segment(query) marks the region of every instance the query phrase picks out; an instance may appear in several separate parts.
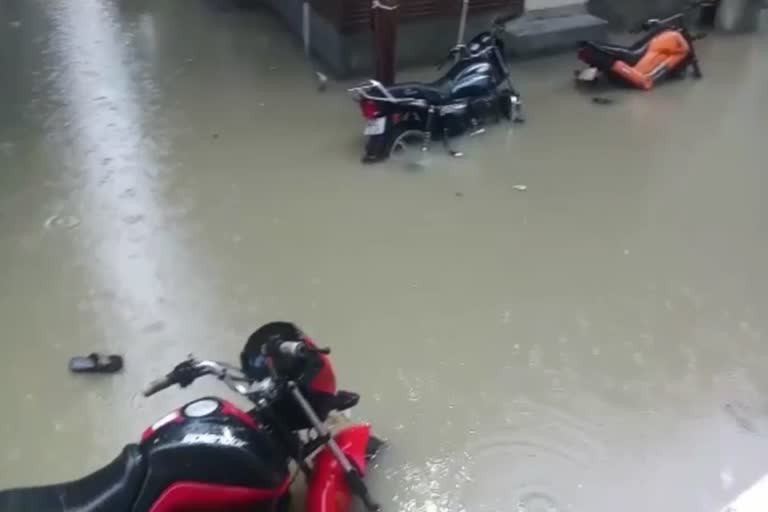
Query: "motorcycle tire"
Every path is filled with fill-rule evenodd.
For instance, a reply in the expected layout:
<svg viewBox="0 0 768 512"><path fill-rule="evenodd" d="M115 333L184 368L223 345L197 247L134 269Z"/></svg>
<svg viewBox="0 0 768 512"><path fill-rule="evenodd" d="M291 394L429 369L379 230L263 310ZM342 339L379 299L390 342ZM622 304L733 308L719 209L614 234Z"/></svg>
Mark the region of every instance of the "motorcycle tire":
<svg viewBox="0 0 768 512"><path fill-rule="evenodd" d="M423 128L411 123L403 123L391 129L389 136L386 152L389 158L398 158L404 153L414 149L421 149L424 145L424 140L425 134Z"/></svg>

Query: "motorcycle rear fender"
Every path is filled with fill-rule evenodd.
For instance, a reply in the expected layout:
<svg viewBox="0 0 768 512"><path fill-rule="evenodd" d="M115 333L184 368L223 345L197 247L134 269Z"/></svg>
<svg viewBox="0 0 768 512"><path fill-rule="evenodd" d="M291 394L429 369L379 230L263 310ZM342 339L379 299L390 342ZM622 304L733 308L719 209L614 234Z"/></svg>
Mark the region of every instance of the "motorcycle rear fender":
<svg viewBox="0 0 768 512"><path fill-rule="evenodd" d="M315 457L313 473L307 494L306 512L345 512L349 510L352 498L351 491L347 483L344 469L327 446ZM354 425L344 429L335 435L335 439L342 451L361 474L365 474L366 468L366 452L371 433L371 427L367 425Z"/></svg>

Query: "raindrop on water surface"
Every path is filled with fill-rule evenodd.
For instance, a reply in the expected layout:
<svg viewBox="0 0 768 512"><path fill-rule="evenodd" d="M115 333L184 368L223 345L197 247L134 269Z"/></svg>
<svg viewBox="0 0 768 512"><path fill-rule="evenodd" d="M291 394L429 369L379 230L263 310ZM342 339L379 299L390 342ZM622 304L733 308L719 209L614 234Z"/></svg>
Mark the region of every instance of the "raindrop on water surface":
<svg viewBox="0 0 768 512"><path fill-rule="evenodd" d="M80 224L80 220L77 217L69 215L55 215L50 217L46 220L44 224L46 228L51 229L57 228L62 229L71 229L76 227Z"/></svg>

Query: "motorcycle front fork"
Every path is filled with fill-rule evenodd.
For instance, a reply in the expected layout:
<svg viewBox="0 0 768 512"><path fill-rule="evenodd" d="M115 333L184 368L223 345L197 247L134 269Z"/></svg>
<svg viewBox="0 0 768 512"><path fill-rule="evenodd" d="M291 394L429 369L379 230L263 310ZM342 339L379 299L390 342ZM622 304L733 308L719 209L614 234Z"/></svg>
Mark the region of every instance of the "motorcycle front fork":
<svg viewBox="0 0 768 512"><path fill-rule="evenodd" d="M356 495L363 503L366 509L370 512L378 512L381 507L376 503L372 499L365 483L363 480L361 470L353 465L349 459L342 450L323 421L321 421L310 404L302 394L295 383L291 382L289 385L289 389L293 397L307 417L320 438L325 440L326 445L339 463L344 472L346 481L353 495Z"/></svg>

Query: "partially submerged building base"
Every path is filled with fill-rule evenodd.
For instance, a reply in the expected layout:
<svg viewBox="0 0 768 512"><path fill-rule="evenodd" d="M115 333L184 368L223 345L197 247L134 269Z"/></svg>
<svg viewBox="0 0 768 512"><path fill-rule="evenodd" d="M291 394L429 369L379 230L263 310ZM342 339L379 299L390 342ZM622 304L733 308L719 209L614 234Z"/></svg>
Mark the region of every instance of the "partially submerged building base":
<svg viewBox="0 0 768 512"><path fill-rule="evenodd" d="M507 24L507 45L509 53L518 56L536 55L570 48L583 39L605 39L607 31L607 22L588 13L585 0L470 0L466 32L467 39L489 27L495 15L515 13L520 16ZM373 38L370 19L371 0L311 0L310 30L312 50L334 76L339 78L370 75L373 71ZM439 61L457 41L462 0L400 0L399 26L397 56L398 67L433 64ZM266 0L297 36L302 35L302 0Z"/></svg>

